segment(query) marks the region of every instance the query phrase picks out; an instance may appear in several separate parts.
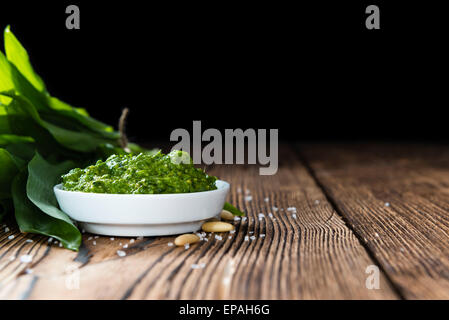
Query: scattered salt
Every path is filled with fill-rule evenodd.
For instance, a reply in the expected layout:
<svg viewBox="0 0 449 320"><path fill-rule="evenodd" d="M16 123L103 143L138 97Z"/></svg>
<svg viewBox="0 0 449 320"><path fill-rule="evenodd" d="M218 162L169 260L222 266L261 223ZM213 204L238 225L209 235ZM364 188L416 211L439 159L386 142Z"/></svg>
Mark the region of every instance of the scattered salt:
<svg viewBox="0 0 449 320"><path fill-rule="evenodd" d="M292 211L292 212L296 211L296 207L289 207L288 206L287 211Z"/></svg>
<svg viewBox="0 0 449 320"><path fill-rule="evenodd" d="M34 272L32 271L34 270L27 268L25 271L26 274L30 274Z"/></svg>
<svg viewBox="0 0 449 320"><path fill-rule="evenodd" d="M387 201L385 204L386 207L389 207L390 205L389 201L388 203Z"/></svg>
<svg viewBox="0 0 449 320"><path fill-rule="evenodd" d="M259 234L260 238L264 238L265 236L265 234L260 234L260 236Z"/></svg>
<svg viewBox="0 0 449 320"><path fill-rule="evenodd" d="M249 234L253 234L254 232L255 231L250 231Z"/></svg>
<svg viewBox="0 0 449 320"><path fill-rule="evenodd" d="M215 239L221 241L222 240L222 236L216 235L215 234Z"/></svg>
<svg viewBox="0 0 449 320"><path fill-rule="evenodd" d="M26 255L22 255L20 258L20 261L23 263L30 263L32 260L32 256L30 255L24 254Z"/></svg>
<svg viewBox="0 0 449 320"><path fill-rule="evenodd" d="M93 241L93 245L96 245L96 241Z"/></svg>
<svg viewBox="0 0 449 320"><path fill-rule="evenodd" d="M133 239L131 239L129 243L134 243L136 241Z"/></svg>
<svg viewBox="0 0 449 320"><path fill-rule="evenodd" d="M263 218L266 216L262 213L259 213L258 215L259 219Z"/></svg>
<svg viewBox="0 0 449 320"><path fill-rule="evenodd" d="M190 246L189 243L186 243L184 246L185 250L189 249Z"/></svg>
<svg viewBox="0 0 449 320"><path fill-rule="evenodd" d="M315 200L315 204L317 205L321 202L319 200Z"/></svg>
<svg viewBox="0 0 449 320"><path fill-rule="evenodd" d="M249 237L247 236L245 236L244 239L244 241L249 241Z"/></svg>
<svg viewBox="0 0 449 320"><path fill-rule="evenodd" d="M241 218L237 216L235 216L234 219L234 221L238 221L242 219Z"/></svg>
<svg viewBox="0 0 449 320"><path fill-rule="evenodd" d="M243 222L245 222L247 219L247 217L242 217L241 220Z"/></svg>
<svg viewBox="0 0 449 320"><path fill-rule="evenodd" d="M126 256L126 252L121 250L117 250L117 255L121 257L122 257Z"/></svg>
<svg viewBox="0 0 449 320"><path fill-rule="evenodd" d="M88 237L87 241L88 239L88 241L92 240L92 239L91 235L90 237Z"/></svg>
<svg viewBox="0 0 449 320"><path fill-rule="evenodd" d="M53 239L51 236L48 240L48 243L52 243Z"/></svg>
<svg viewBox="0 0 449 320"><path fill-rule="evenodd" d="M297 216L294 212L294 214L292 214L292 218L295 219L297 218Z"/></svg>
<svg viewBox="0 0 449 320"><path fill-rule="evenodd" d="M59 247L63 247L63 244L61 243L59 243Z"/></svg>
<svg viewBox="0 0 449 320"><path fill-rule="evenodd" d="M241 187L238 187L237 190L238 193L241 193L242 191Z"/></svg>
<svg viewBox="0 0 449 320"><path fill-rule="evenodd" d="M232 239L232 236L228 236L228 239Z"/></svg>
<svg viewBox="0 0 449 320"><path fill-rule="evenodd" d="M278 210L278 208L274 206L273 205L272 210L275 212L279 211Z"/></svg>
<svg viewBox="0 0 449 320"><path fill-rule="evenodd" d="M236 232L235 229L229 231L230 234L234 234Z"/></svg>
<svg viewBox="0 0 449 320"><path fill-rule="evenodd" d="M9 235L11 236L8 236L9 241L10 240L14 239L15 236L13 235Z"/></svg>
<svg viewBox="0 0 449 320"><path fill-rule="evenodd" d="M173 247L173 243L171 242L170 241L167 245L171 247L172 245Z"/></svg>
<svg viewBox="0 0 449 320"><path fill-rule="evenodd" d="M98 236L93 237L96 239L97 239L100 237Z"/></svg>
<svg viewBox="0 0 449 320"><path fill-rule="evenodd" d="M248 202L252 201L252 196L245 196L245 201L249 201Z"/></svg>
<svg viewBox="0 0 449 320"><path fill-rule="evenodd" d="M34 241L31 239L27 239L26 241L27 243L31 243Z"/></svg>
<svg viewBox="0 0 449 320"><path fill-rule="evenodd" d="M126 244L122 246L124 247L122 248L126 248L124 249L128 248L128 244Z"/></svg>
<svg viewBox="0 0 449 320"><path fill-rule="evenodd" d="M379 234L376 232L374 235L377 237L379 237Z"/></svg>
<svg viewBox="0 0 449 320"><path fill-rule="evenodd" d="M10 256L9 259L11 261L15 260L17 258L14 256Z"/></svg>
<svg viewBox="0 0 449 320"><path fill-rule="evenodd" d="M250 238L251 240L255 240L257 238L255 236L251 236Z"/></svg>
<svg viewBox="0 0 449 320"><path fill-rule="evenodd" d="M271 213L269 213L268 216L272 219L273 218L273 214Z"/></svg>
<svg viewBox="0 0 449 320"><path fill-rule="evenodd" d="M116 239L113 237L111 237L110 240L113 241Z"/></svg>
<svg viewBox="0 0 449 320"><path fill-rule="evenodd" d="M10 231L11 230L7 227L5 227L4 232L6 233Z"/></svg>
<svg viewBox="0 0 449 320"><path fill-rule="evenodd" d="M267 196L264 200L265 202L269 202L269 198Z"/></svg>

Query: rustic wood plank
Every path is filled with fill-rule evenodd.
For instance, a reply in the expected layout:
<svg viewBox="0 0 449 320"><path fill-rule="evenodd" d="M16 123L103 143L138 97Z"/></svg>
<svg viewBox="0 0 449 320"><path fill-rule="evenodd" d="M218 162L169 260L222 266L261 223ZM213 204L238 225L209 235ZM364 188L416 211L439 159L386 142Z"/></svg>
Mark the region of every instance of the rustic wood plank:
<svg viewBox="0 0 449 320"><path fill-rule="evenodd" d="M191 246L188 250L167 245L174 237L143 238L130 244L130 239L116 238L112 241L107 237L92 238L87 233L83 237L83 247L79 253L68 251L42 241L47 249L41 248L39 262L30 266L33 270L32 274L20 273L6 283L0 282L0 298L29 299L367 299L397 299L397 295L384 274L380 276L380 290L370 290L365 287L367 266L375 264L355 235L333 209L306 169L291 150L284 149L281 156L282 161L278 174L274 176L259 176L257 166L217 166L210 172L232 183L230 201L247 211L247 220L234 221L237 231L233 234L221 234L222 240L215 239L215 235L209 235L208 240ZM79 289L66 286L79 274ZM117 257L117 249L127 251L126 257ZM0 277L6 277L12 273L0 268ZM205 263L205 268L192 269L192 264ZM9 249L7 244L0 245L0 254ZM296 217L289 211L288 207L296 207ZM263 213L265 217L259 221L259 213ZM125 242L130 247L123 249Z"/></svg>
<svg viewBox="0 0 449 320"><path fill-rule="evenodd" d="M403 295L411 299L449 299L449 149L441 146L343 145L325 145L323 146L304 146L300 148L316 177L353 229L363 240Z"/></svg>

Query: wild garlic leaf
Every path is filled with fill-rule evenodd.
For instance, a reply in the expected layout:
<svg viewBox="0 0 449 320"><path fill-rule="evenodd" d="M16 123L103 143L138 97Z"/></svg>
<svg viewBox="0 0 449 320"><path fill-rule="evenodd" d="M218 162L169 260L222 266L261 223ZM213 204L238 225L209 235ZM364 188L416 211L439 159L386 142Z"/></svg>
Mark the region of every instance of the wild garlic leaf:
<svg viewBox="0 0 449 320"><path fill-rule="evenodd" d="M16 66L16 67L27 80L39 91L44 92L46 91L44 82L38 74L34 70L32 66L27 52L11 31L9 26L7 26L4 31L4 43L6 56L9 61Z"/></svg>
<svg viewBox="0 0 449 320"><path fill-rule="evenodd" d="M12 158L11 154L4 148L0 148L0 199L10 198L11 194L10 190L13 179L18 172L18 168Z"/></svg>
<svg viewBox="0 0 449 320"><path fill-rule="evenodd" d="M49 215L36 206L27 196L27 171L23 169L14 179L12 185L12 193L15 213L15 217L21 231L26 232L36 233L52 237L60 241L64 246L66 248L77 251L81 243L81 234L78 229L74 226L72 222L67 222L66 219L60 219L53 216ZM38 192L38 190L34 190L33 193Z"/></svg>

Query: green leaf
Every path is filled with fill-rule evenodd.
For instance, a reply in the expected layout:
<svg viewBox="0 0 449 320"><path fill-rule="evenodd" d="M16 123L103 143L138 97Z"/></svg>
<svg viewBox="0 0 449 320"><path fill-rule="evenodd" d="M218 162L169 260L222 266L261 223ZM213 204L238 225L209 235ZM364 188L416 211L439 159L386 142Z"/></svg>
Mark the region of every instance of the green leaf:
<svg viewBox="0 0 449 320"><path fill-rule="evenodd" d="M34 142L33 138L25 136L21 136L10 134L0 134L0 146L5 146L10 144L21 143L30 143Z"/></svg>
<svg viewBox="0 0 449 320"><path fill-rule="evenodd" d="M16 66L16 67L29 82L38 90L42 92L46 91L44 83L38 74L34 70L30 62L29 57L27 52L11 31L9 26L7 26L4 32L5 52L8 60Z"/></svg>
<svg viewBox="0 0 449 320"><path fill-rule="evenodd" d="M32 203L26 194L27 184L27 171L25 170L15 176L12 186L12 191L15 213L15 217L21 231L26 232L36 233L52 237L58 239L66 248L77 251L81 243L81 235L78 229L71 223L66 222L64 219L59 219L45 213Z"/></svg>
<svg viewBox="0 0 449 320"><path fill-rule="evenodd" d="M13 99L9 106L6 110L12 113L30 117L37 124L49 132L59 144L69 149L84 152L94 152L101 143L110 143L111 139L106 139L90 133L66 129L66 127L61 127L47 121L43 120L34 105L26 98L20 95L15 94L11 92L0 92L0 95L8 96ZM34 129L29 132L26 132L28 127L27 125L22 132L15 132L16 134L27 135L34 137L33 133L38 130ZM21 125L16 123L16 127ZM40 136L44 133L40 132Z"/></svg>
<svg viewBox="0 0 449 320"><path fill-rule="evenodd" d="M230 203L226 202L223 209L228 211L232 213L233 215L238 216L244 216L245 214L245 213L241 211L232 205Z"/></svg>
<svg viewBox="0 0 449 320"><path fill-rule="evenodd" d="M0 148L0 199L7 198L11 196L10 189L13 179L18 172L18 168L15 163L11 155L6 149Z"/></svg>

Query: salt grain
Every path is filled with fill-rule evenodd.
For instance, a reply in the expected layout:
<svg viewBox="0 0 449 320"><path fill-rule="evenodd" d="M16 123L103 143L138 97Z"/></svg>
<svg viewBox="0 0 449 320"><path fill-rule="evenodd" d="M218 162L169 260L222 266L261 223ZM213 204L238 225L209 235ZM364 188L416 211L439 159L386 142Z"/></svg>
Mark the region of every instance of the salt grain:
<svg viewBox="0 0 449 320"><path fill-rule="evenodd" d="M171 246L175 245L171 242L170 241L167 245L171 247Z"/></svg>
<svg viewBox="0 0 449 320"><path fill-rule="evenodd" d="M122 248L126 248L124 249L128 248L128 244L126 244L122 246L124 247Z"/></svg>
<svg viewBox="0 0 449 320"><path fill-rule="evenodd" d="M63 247L63 244L61 243L59 243L59 247Z"/></svg>
<svg viewBox="0 0 449 320"><path fill-rule="evenodd" d="M264 200L265 202L269 202L269 198L267 196Z"/></svg>
<svg viewBox="0 0 449 320"><path fill-rule="evenodd" d="M96 239L97 239L100 237L98 236L93 237Z"/></svg>
<svg viewBox="0 0 449 320"><path fill-rule="evenodd" d="M48 240L48 243L52 243L53 239L51 236Z"/></svg>
<svg viewBox="0 0 449 320"><path fill-rule="evenodd" d="M373 234L377 237L379 237L379 234L377 233Z"/></svg>
<svg viewBox="0 0 449 320"><path fill-rule="evenodd" d="M385 204L386 207L389 207L390 205L389 201L388 203L387 201Z"/></svg>
<svg viewBox="0 0 449 320"><path fill-rule="evenodd" d="M273 218L273 214L271 213L269 213L268 216L272 219Z"/></svg>
<svg viewBox="0 0 449 320"><path fill-rule="evenodd" d="M27 243L31 243L34 241L31 239L27 239L26 241Z"/></svg>
<svg viewBox="0 0 449 320"><path fill-rule="evenodd" d="M113 237L111 237L110 240L113 241L116 239Z"/></svg>
<svg viewBox="0 0 449 320"><path fill-rule="evenodd" d="M88 241L92 240L92 237L88 237L87 241L88 239Z"/></svg>
<svg viewBox="0 0 449 320"><path fill-rule="evenodd" d="M253 234L254 232L255 231L250 231L249 234Z"/></svg>
<svg viewBox="0 0 449 320"><path fill-rule="evenodd" d="M117 254L119 257L123 257L126 256L126 252L121 250L117 250Z"/></svg>
<svg viewBox="0 0 449 320"><path fill-rule="evenodd" d="M315 200L315 204L317 205L321 202L319 200Z"/></svg>
<svg viewBox="0 0 449 320"><path fill-rule="evenodd" d="M255 236L251 236L250 238L251 240L255 240L257 238Z"/></svg>
<svg viewBox="0 0 449 320"><path fill-rule="evenodd" d="M129 243L134 243L136 241L133 239L131 239Z"/></svg>
<svg viewBox="0 0 449 320"><path fill-rule="evenodd" d="M189 249L190 246L189 243L186 243L184 246L185 250Z"/></svg>
<svg viewBox="0 0 449 320"><path fill-rule="evenodd" d="M11 236L8 236L9 241L10 240L14 239L15 236L13 235L9 235Z"/></svg>
<svg viewBox="0 0 449 320"><path fill-rule="evenodd" d="M265 234L260 234L259 236L260 238L264 238L265 236Z"/></svg>
<svg viewBox="0 0 449 320"><path fill-rule="evenodd" d="M262 213L259 213L258 215L259 219L263 218L266 216Z"/></svg>
<svg viewBox="0 0 449 320"><path fill-rule="evenodd" d="M14 256L12 256L8 258L10 259L8 260L12 261L16 259L16 257Z"/></svg>
<svg viewBox="0 0 449 320"><path fill-rule="evenodd" d="M233 230L230 230L229 233L234 234L236 232L234 228Z"/></svg>
<svg viewBox="0 0 449 320"><path fill-rule="evenodd" d="M32 256L30 255L24 254L26 255L22 255L20 258L20 261L23 263L30 263L32 260Z"/></svg>
<svg viewBox="0 0 449 320"><path fill-rule="evenodd" d="M4 230L5 233L9 232L10 230L7 226Z"/></svg>
<svg viewBox="0 0 449 320"><path fill-rule="evenodd" d="M93 241L93 245L95 246L96 245L96 241Z"/></svg>
<svg viewBox="0 0 449 320"><path fill-rule="evenodd" d="M221 241L222 240L222 236L216 235L215 234L215 239Z"/></svg>
<svg viewBox="0 0 449 320"><path fill-rule="evenodd" d="M242 217L241 220L243 222L245 222L247 219L247 217Z"/></svg>
<svg viewBox="0 0 449 320"><path fill-rule="evenodd" d="M232 236L228 236L228 239L232 239Z"/></svg>
<svg viewBox="0 0 449 320"><path fill-rule="evenodd" d="M242 219L241 218L237 216L235 216L234 219L234 221L238 221Z"/></svg>
<svg viewBox="0 0 449 320"><path fill-rule="evenodd" d="M249 237L247 236L245 236L244 239L244 241L249 241Z"/></svg>
<svg viewBox="0 0 449 320"><path fill-rule="evenodd" d="M292 218L295 219L297 218L297 215L296 214L292 214Z"/></svg>
<svg viewBox="0 0 449 320"><path fill-rule="evenodd" d="M245 196L245 201L249 202L252 201L252 196Z"/></svg>

